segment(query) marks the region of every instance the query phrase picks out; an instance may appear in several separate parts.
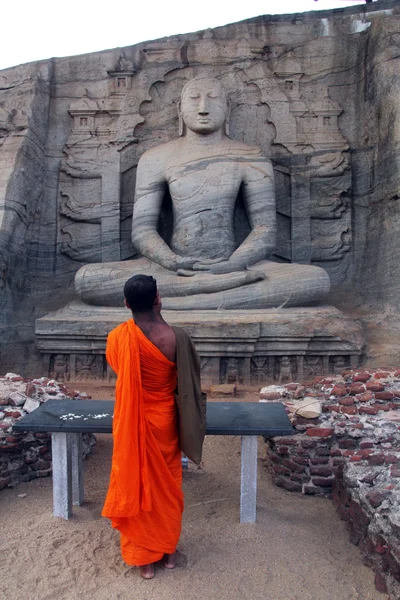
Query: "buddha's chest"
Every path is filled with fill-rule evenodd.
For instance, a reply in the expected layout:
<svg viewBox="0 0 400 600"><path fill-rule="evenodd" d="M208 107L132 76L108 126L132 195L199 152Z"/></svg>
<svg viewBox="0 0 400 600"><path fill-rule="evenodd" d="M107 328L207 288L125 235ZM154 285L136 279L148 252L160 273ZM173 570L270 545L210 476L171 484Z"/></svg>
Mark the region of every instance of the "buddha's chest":
<svg viewBox="0 0 400 600"><path fill-rule="evenodd" d="M230 161L225 158L213 157L192 161L188 161L169 167L167 171L167 180L171 197L175 206L183 202L185 205L193 203L200 209L207 208L216 201L229 204L235 202L241 182L240 173L237 163Z"/></svg>

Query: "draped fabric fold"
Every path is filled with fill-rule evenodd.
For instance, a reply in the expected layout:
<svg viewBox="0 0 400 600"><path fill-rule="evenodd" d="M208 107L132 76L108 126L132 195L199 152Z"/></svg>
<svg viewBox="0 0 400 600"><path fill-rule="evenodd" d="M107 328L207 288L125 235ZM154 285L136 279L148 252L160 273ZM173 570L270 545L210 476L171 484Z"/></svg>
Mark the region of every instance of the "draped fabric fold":
<svg viewBox="0 0 400 600"><path fill-rule="evenodd" d="M129 564L138 566L158 561L166 553L174 553L180 535L183 507L181 455L178 436L177 411L174 395L177 381L176 365L170 361L150 341L136 325L132 319L112 331L108 336L106 356L108 362L117 375L113 430L114 446L110 482L102 515L111 519L112 526L121 532L121 549L124 560Z"/></svg>

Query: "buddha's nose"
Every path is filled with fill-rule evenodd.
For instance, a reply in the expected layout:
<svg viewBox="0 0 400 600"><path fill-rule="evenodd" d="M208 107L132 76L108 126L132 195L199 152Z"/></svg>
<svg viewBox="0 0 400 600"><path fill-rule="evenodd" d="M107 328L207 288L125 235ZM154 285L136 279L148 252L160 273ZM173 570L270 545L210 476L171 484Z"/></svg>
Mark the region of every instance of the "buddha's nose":
<svg viewBox="0 0 400 600"><path fill-rule="evenodd" d="M208 104L206 98L202 97L204 98L201 98L199 106L199 115L204 116L208 115L209 113L208 108Z"/></svg>

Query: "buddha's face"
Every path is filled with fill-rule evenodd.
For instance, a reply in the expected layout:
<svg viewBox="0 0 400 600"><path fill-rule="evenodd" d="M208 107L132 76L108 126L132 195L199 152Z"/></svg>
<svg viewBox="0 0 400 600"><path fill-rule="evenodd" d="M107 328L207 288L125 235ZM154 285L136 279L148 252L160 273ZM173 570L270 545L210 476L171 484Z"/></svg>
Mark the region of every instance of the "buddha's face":
<svg viewBox="0 0 400 600"><path fill-rule="evenodd" d="M210 79L197 80L195 79L187 84L183 89L180 106L181 115L186 126L190 130L196 133L203 134L209 134L217 131L221 129L227 117L228 111L228 107L227 98L223 89L218 80Z"/></svg>

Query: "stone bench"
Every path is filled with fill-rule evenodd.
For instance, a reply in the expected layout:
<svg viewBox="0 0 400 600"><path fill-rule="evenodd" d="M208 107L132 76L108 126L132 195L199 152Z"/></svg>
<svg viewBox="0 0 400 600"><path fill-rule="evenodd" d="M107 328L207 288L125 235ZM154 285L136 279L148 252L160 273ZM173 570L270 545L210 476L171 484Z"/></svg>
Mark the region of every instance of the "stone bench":
<svg viewBox="0 0 400 600"><path fill-rule="evenodd" d="M84 493L81 439L83 433L111 433L114 405L114 401L98 401L50 400L12 426L15 432L52 432L53 493L53 511L55 516L67 519L72 515L72 505L82 505L84 498ZM257 436L271 437L292 435L294 431L282 403L207 402L206 435L241 435L241 470L240 523L254 523L256 519L257 467Z"/></svg>

